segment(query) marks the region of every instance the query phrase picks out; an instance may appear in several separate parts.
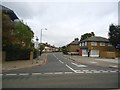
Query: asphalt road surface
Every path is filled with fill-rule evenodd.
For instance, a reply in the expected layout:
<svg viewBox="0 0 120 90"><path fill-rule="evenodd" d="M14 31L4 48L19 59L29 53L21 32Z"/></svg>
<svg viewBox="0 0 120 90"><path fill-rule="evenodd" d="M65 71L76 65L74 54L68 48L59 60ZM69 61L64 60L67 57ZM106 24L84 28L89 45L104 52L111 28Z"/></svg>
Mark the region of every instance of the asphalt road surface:
<svg viewBox="0 0 120 90"><path fill-rule="evenodd" d="M27 69L19 70L9 72L5 72L2 74L2 79L3 87L1 88L118 88L118 69L114 68L108 68L104 67L87 65L79 64L73 61L66 59L59 53L51 53L47 55L46 60L46 64L42 65L43 66L38 66Z"/></svg>

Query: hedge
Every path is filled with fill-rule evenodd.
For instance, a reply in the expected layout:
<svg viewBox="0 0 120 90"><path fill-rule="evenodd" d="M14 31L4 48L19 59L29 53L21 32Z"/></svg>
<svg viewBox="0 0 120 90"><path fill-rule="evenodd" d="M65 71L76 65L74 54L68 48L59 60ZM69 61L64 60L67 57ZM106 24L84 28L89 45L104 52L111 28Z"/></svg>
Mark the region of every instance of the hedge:
<svg viewBox="0 0 120 90"><path fill-rule="evenodd" d="M29 60L30 58L30 52L33 50L29 48L30 49L23 48L19 45L8 45L10 46L3 47L3 51L6 51L6 61L10 61L19 60ZM34 55L34 57L35 57L35 56Z"/></svg>

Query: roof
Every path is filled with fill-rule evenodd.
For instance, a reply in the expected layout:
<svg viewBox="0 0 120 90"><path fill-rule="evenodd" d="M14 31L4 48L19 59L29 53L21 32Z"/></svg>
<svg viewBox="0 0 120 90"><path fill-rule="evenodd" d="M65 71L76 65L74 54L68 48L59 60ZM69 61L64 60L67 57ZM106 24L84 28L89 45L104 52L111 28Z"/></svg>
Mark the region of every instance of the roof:
<svg viewBox="0 0 120 90"><path fill-rule="evenodd" d="M80 43L80 41L72 41L71 43L66 46L71 45L79 45Z"/></svg>
<svg viewBox="0 0 120 90"><path fill-rule="evenodd" d="M58 49L58 47L55 47L53 44L53 46L49 44L45 43L41 43L48 47L54 48Z"/></svg>
<svg viewBox="0 0 120 90"><path fill-rule="evenodd" d="M108 42L110 41L106 38L98 36L93 36L91 37L81 41L82 42L87 42L91 41L100 42Z"/></svg>
<svg viewBox="0 0 120 90"><path fill-rule="evenodd" d="M1 8L0 8L0 11L2 8L2 11L3 13L8 15L13 22L15 19L19 19L14 12L15 11L13 11L10 9L4 6L0 5L0 7L3 7Z"/></svg>

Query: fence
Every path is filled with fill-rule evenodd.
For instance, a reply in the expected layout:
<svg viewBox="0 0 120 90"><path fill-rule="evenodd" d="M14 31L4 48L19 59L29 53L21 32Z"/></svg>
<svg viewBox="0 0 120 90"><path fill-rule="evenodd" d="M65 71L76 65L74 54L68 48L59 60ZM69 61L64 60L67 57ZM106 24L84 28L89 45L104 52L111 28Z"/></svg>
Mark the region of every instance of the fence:
<svg viewBox="0 0 120 90"><path fill-rule="evenodd" d="M103 52L100 52L100 57L103 58L116 58L116 52L105 51L101 51Z"/></svg>

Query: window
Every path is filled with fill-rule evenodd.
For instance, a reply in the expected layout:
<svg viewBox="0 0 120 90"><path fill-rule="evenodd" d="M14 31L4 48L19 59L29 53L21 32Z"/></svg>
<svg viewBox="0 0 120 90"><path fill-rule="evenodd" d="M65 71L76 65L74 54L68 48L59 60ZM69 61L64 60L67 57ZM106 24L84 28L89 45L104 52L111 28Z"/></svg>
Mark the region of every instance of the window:
<svg viewBox="0 0 120 90"><path fill-rule="evenodd" d="M87 42L85 42L85 46L87 46Z"/></svg>
<svg viewBox="0 0 120 90"><path fill-rule="evenodd" d="M97 42L91 42L92 47L93 46L97 46Z"/></svg>
<svg viewBox="0 0 120 90"><path fill-rule="evenodd" d="M105 46L105 43L104 42L100 42L100 46Z"/></svg>
<svg viewBox="0 0 120 90"><path fill-rule="evenodd" d="M82 43L82 46L84 46L84 43Z"/></svg>
<svg viewBox="0 0 120 90"><path fill-rule="evenodd" d="M112 46L112 44L110 43L108 43L108 46Z"/></svg>
<svg viewBox="0 0 120 90"><path fill-rule="evenodd" d="M82 46L82 43L80 43L80 46Z"/></svg>

